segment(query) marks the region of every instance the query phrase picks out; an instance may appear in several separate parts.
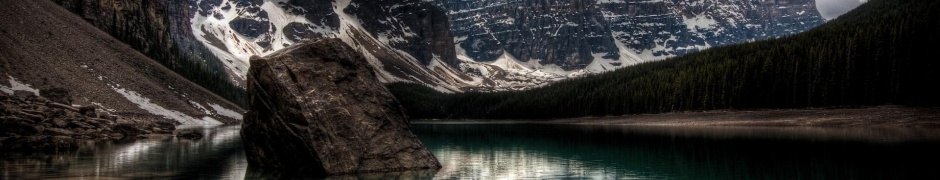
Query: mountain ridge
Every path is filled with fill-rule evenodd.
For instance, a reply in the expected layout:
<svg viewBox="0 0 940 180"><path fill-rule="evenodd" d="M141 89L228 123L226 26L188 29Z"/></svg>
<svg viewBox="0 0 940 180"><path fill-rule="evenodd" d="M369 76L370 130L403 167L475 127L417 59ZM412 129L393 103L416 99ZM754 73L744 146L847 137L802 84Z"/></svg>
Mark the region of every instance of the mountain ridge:
<svg viewBox="0 0 940 180"><path fill-rule="evenodd" d="M93 106L121 116L137 119L169 119L185 125L208 125L239 122L241 108L175 73L97 28L61 7L49 1L18 1L2 0L7 6L0 7L0 67L0 89L5 93L27 92L31 95L38 95L38 89L59 88L69 89L74 99L73 103L85 106Z"/></svg>
<svg viewBox="0 0 940 180"><path fill-rule="evenodd" d="M849 107L887 105L936 106L940 100L939 89L932 85L938 83L937 62L922 57L930 57L935 45L921 46L919 42L930 42L939 38L934 32L939 31L936 18L923 18L937 16L940 2L909 0L880 0L870 1L840 17L810 31L782 38L713 48L680 57L637 65L614 71L591 76L567 80L544 87L514 92L441 94L417 85L391 84L390 88L403 103L410 116L417 118L494 119L546 119L593 116L612 116L616 115L721 109L753 109Z"/></svg>
<svg viewBox="0 0 940 180"><path fill-rule="evenodd" d="M478 1L381 0L377 1L345 0L298 1L292 0L245 0L173 0L160 2L93 0L53 0L107 32L168 67L218 94L240 104L244 104L244 75L248 68L247 60L252 56L263 56L305 39L328 38L341 38L366 56L383 82L410 82L424 84L443 92L520 90L547 85L560 80L608 71L722 44L711 43L707 37L735 36L734 42L756 39L751 34L761 32L752 29L718 28L725 21L715 21L722 17L744 25L753 19L771 22L777 19L797 19L785 22L808 23L804 26L782 29L794 32L801 31L820 21L812 3L804 0L738 2L726 1L609 1L580 0L567 2L522 0L506 1L496 0ZM769 14L754 13L775 6L777 2L786 2L785 13L772 14L779 8L772 8ZM514 6L520 3L532 4L532 8L521 11ZM699 20L685 21L696 14L705 14ZM796 14L788 9L801 9L806 12ZM778 37L786 34L770 34L766 38ZM735 13L741 16L721 16ZM666 34L649 34L662 31Z"/></svg>

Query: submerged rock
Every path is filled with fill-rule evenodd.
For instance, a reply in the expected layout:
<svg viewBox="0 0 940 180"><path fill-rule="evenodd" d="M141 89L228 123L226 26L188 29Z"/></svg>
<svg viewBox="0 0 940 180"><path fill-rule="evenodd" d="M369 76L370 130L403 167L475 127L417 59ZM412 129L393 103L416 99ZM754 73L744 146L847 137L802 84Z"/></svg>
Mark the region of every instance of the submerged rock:
<svg viewBox="0 0 940 180"><path fill-rule="evenodd" d="M252 57L248 80L251 110L246 114L241 134L245 145L248 162L252 168L301 172L316 175L330 175L375 172L388 172L425 169L439 169L441 164L437 160L410 131L409 123L397 101L377 79L365 59L354 50L338 39L322 39L302 43L282 50L264 58Z"/></svg>

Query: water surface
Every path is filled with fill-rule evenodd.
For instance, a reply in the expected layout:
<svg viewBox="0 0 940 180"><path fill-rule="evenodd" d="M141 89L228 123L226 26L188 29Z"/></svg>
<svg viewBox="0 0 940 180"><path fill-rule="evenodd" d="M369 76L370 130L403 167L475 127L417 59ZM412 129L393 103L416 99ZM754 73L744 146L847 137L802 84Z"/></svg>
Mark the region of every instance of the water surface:
<svg viewBox="0 0 940 180"><path fill-rule="evenodd" d="M862 128L857 129L726 127L644 127L587 125L421 123L412 125L413 130L427 147L438 157L444 167L440 171L427 173L397 174L394 178L480 179L747 179L940 179L940 173L935 166L940 160L940 131L928 129ZM81 177L95 179L258 179L272 176L248 170L237 126L201 129L206 136L202 139L190 140L168 137L141 140L89 143L77 151L50 153L0 153L0 179L75 179ZM373 174L353 177L371 179L386 176Z"/></svg>
<svg viewBox="0 0 940 180"><path fill-rule="evenodd" d="M439 158L444 168L437 173L437 178L525 179L562 178L613 179L937 179L940 175L936 165L940 159L940 143L937 131L932 129L913 129L871 128L851 129L756 127L645 127L582 125L509 124L416 124L411 126L428 148Z"/></svg>
<svg viewBox="0 0 940 180"><path fill-rule="evenodd" d="M244 179L247 167L247 162L244 157L244 153L238 132L240 126L229 126L214 128L197 128L204 136L201 140L192 140L170 137L158 137L133 141L124 141L102 142L84 144L78 151L55 152L14 153L4 152L0 156L0 179L77 179L82 176L92 179L134 179L147 178L170 179Z"/></svg>

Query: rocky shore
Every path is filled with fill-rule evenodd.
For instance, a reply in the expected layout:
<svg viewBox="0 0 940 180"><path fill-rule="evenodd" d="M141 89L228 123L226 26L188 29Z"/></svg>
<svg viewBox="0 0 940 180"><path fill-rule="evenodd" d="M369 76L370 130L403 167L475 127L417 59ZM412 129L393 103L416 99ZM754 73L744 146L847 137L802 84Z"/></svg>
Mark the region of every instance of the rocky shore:
<svg viewBox="0 0 940 180"><path fill-rule="evenodd" d="M69 150L78 148L77 144L82 141L95 140L123 139L144 137L149 134L171 134L175 129L174 122L167 120L138 120L124 118L94 106L75 106L71 104L71 99L67 90L61 89L40 90L41 97L30 94L20 94L12 95L0 93L0 150L21 150L26 151L41 150L46 151Z"/></svg>

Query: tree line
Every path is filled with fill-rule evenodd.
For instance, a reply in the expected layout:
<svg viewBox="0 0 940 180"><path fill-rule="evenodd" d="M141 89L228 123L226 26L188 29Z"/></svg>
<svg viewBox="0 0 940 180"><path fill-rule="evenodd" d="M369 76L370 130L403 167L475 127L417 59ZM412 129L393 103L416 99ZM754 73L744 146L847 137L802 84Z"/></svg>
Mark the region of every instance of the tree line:
<svg viewBox="0 0 940 180"><path fill-rule="evenodd" d="M807 32L783 38L713 48L679 57L660 61L645 63L601 74L561 81L544 87L523 91L492 92L440 93L422 85L399 83L387 85L412 118L530 119L544 119L703 110L718 109L748 109L867 106L890 104L924 106L940 106L940 91L937 71L940 67L935 59L940 30L940 1L906 0L872 0L838 18Z"/></svg>
<svg viewBox="0 0 940 180"><path fill-rule="evenodd" d="M135 17L146 24L153 24L152 19L147 19L148 15L145 7L141 7L141 11L135 11L132 16L120 15L118 11L111 11L110 26L106 28L100 28L125 43L169 69L204 88L235 104L244 108L248 108L247 90L236 85L228 74L222 61L217 57L206 47L199 43L191 44L186 49L175 42L170 30L166 29L160 31L158 27L142 28L140 22L129 20ZM167 0L163 5L168 8L179 5ZM172 16L161 17L163 22L173 22L168 19ZM141 6L148 6L152 5L142 1ZM80 4L77 8L84 8ZM85 12L80 9L76 12ZM167 27L167 24L160 24Z"/></svg>

